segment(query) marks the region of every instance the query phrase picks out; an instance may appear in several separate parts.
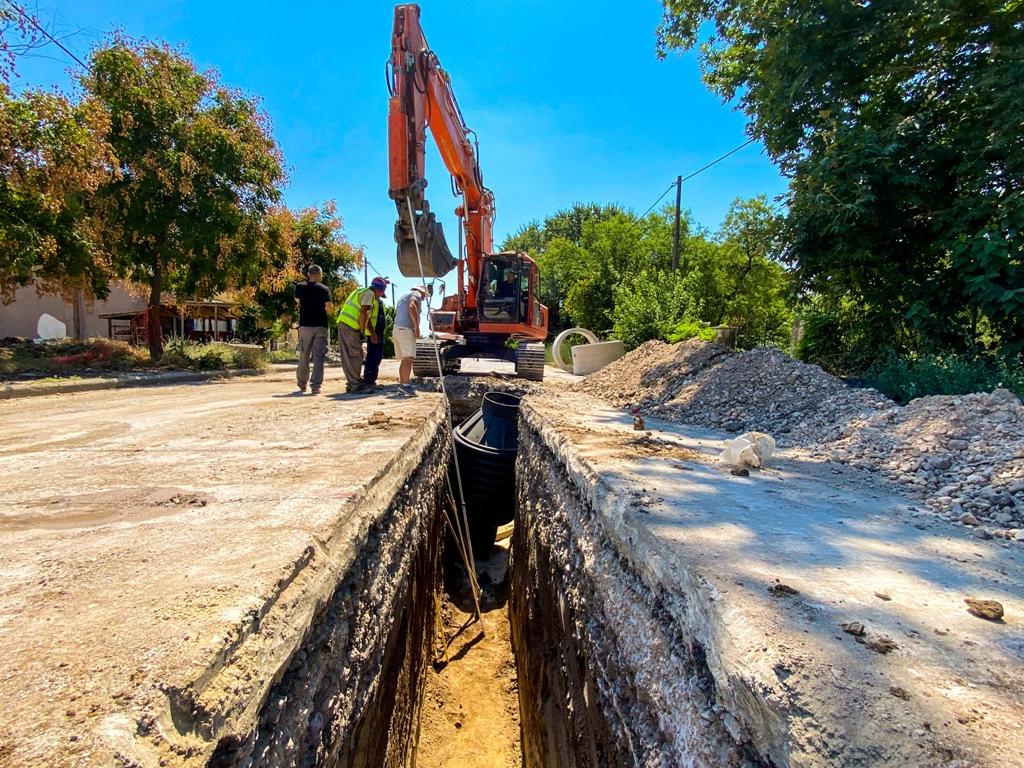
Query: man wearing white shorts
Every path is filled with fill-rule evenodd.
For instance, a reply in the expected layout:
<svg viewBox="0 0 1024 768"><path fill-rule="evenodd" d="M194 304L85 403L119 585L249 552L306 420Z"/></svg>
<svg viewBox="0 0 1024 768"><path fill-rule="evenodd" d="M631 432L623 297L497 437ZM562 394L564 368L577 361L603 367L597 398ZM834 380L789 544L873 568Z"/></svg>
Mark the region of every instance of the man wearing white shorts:
<svg viewBox="0 0 1024 768"><path fill-rule="evenodd" d="M393 331L393 341L396 359L400 360L399 373L400 383L399 388L402 393L411 396L416 394L410 384L414 360L416 353L416 340L419 336L420 328L419 324L421 307L420 301L428 296L428 290L422 286L416 286L403 296L397 303Z"/></svg>

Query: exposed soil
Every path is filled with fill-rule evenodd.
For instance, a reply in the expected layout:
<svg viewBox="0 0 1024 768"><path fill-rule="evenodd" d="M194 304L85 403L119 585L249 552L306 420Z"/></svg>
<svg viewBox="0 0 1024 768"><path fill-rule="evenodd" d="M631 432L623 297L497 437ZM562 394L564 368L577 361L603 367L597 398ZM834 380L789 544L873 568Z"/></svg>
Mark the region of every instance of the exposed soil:
<svg viewBox="0 0 1024 768"><path fill-rule="evenodd" d="M488 561L478 563L478 569L487 574L481 577L484 593L481 598L482 620L477 622L465 595L456 589L454 599L445 595L441 611L443 627L439 626L435 665L428 670L421 713L419 740L415 763L420 768L517 768L521 765L518 685L514 659L510 643L510 628L505 593L504 571L507 563L507 549L496 544L494 556ZM439 640L442 627L446 640L446 649Z"/></svg>

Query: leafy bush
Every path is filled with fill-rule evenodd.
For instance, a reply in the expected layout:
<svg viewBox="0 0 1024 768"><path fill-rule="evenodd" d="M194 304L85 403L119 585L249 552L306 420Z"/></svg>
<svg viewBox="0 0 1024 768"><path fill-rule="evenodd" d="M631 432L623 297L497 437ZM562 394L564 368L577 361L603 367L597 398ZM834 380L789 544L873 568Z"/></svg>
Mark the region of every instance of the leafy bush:
<svg viewBox="0 0 1024 768"><path fill-rule="evenodd" d="M698 321L682 320L677 323L669 329L665 335L665 340L671 343L675 343L693 338L698 338L708 341L713 341L716 336L715 330L706 324Z"/></svg>
<svg viewBox="0 0 1024 768"><path fill-rule="evenodd" d="M890 317L884 317L848 299L830 302L816 297L800 313L802 333L796 349L796 356L802 361L816 364L837 375L861 375L866 371L881 366L892 351L900 355L913 346L905 339L901 339Z"/></svg>
<svg viewBox="0 0 1024 768"><path fill-rule="evenodd" d="M173 339L165 345L164 354L160 362L163 367L190 370L214 370L224 368L250 368L263 369L267 363L267 358L262 348L221 343L198 343L183 339Z"/></svg>
<svg viewBox="0 0 1024 768"><path fill-rule="evenodd" d="M999 387L1009 389L1024 399L1024 371L1020 359L1006 360L950 354L946 355L925 354L918 356L900 356L892 352L885 361L870 372L869 380L875 388L900 402L905 403L914 398L939 394L955 395L992 390Z"/></svg>
<svg viewBox="0 0 1024 768"><path fill-rule="evenodd" d="M148 356L145 351L120 341L98 338L82 341L64 340L40 343L27 339L11 337L0 341L0 374L14 375L25 373L68 373L78 371L116 371L148 366Z"/></svg>

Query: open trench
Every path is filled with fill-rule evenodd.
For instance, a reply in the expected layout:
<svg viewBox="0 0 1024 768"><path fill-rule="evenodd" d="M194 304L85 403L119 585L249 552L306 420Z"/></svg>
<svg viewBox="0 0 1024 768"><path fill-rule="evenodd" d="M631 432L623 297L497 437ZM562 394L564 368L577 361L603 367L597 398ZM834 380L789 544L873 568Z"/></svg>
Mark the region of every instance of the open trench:
<svg viewBox="0 0 1024 768"><path fill-rule="evenodd" d="M209 764L219 766L473 766L732 766L746 768L769 765L729 734L728 714L715 707L714 687L700 648L682 636L673 617L680 613L672 595L652 593L606 543L586 505L532 426L521 420L517 475L517 509L513 535L494 547L492 557L479 563L482 620L474 621L466 574L444 539L449 436L445 424L423 453L423 460L369 536L357 562L313 620L304 643L270 693L251 733L222 737ZM454 424L477 409L483 392L471 391L451 401Z"/></svg>

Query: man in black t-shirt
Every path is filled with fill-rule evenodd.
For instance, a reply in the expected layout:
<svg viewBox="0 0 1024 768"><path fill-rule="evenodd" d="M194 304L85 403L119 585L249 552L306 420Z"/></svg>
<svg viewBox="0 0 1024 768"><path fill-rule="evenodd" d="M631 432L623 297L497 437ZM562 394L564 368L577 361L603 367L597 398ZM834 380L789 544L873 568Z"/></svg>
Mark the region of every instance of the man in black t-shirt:
<svg viewBox="0 0 1024 768"><path fill-rule="evenodd" d="M323 273L319 265L311 265L307 271L307 280L296 285L295 292L295 299L299 306L299 359L297 369L297 383L300 392L305 392L308 381L312 394L319 394L324 376L324 364L328 342L328 318L334 311L330 290L321 282ZM313 364L312 376L310 376L310 359Z"/></svg>

